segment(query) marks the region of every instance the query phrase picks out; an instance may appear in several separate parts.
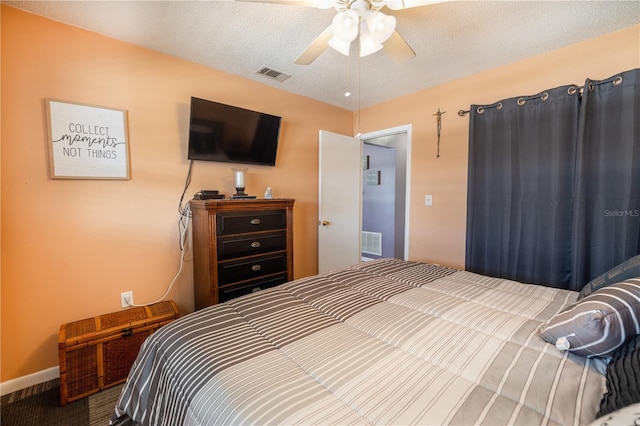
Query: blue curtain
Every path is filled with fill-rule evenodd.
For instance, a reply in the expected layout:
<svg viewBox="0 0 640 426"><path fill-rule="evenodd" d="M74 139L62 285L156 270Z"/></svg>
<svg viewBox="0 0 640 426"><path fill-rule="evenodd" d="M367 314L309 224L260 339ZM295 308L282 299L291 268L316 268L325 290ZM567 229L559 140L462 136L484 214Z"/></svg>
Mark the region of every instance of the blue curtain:
<svg viewBox="0 0 640 426"><path fill-rule="evenodd" d="M636 86L640 70L633 70L600 82L586 81L583 100L576 85L562 86L531 96L507 99L491 105L472 105L470 111L470 132L467 219L466 270L482 274L555 287L579 290L588 280L640 252L640 217L633 215L639 208L640 92ZM617 212L625 212L621 220Z"/></svg>
<svg viewBox="0 0 640 426"><path fill-rule="evenodd" d="M466 270L531 283L564 286L570 282L570 261L571 229L565 225L572 221L576 146L578 137L579 93L570 86L562 86L533 96L507 99L493 105L485 106L472 105L470 112L470 131L466 257Z"/></svg>
<svg viewBox="0 0 640 426"><path fill-rule="evenodd" d="M579 289L590 280L635 255L640 253L640 70L636 69L599 81L587 80L583 90L577 157L576 200L573 247L574 253L573 265L572 288Z"/></svg>

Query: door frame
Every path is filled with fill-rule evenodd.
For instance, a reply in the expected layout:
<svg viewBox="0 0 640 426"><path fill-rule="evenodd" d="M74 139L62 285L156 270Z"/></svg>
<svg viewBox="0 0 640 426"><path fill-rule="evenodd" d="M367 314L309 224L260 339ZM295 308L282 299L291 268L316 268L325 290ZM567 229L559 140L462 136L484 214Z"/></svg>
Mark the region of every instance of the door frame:
<svg viewBox="0 0 640 426"><path fill-rule="evenodd" d="M412 131L412 124L408 124L361 134L356 137L360 140L361 146L365 140L372 139L380 137L389 136L402 133L406 133L406 146L405 191L405 212L404 247L404 260L409 260L410 210L411 200L410 196L411 168L411 153ZM361 198L361 205L362 203L362 196Z"/></svg>

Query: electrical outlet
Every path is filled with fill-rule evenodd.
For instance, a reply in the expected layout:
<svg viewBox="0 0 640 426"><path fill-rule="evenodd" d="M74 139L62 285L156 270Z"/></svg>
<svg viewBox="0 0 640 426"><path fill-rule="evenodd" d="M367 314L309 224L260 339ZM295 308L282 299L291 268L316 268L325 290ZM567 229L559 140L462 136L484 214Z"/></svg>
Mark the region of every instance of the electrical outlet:
<svg viewBox="0 0 640 426"><path fill-rule="evenodd" d="M433 200L432 195L425 195L425 205L428 206L432 206Z"/></svg>
<svg viewBox="0 0 640 426"><path fill-rule="evenodd" d="M132 306L133 304L133 292L131 291L121 292L121 304L122 308L126 308Z"/></svg>

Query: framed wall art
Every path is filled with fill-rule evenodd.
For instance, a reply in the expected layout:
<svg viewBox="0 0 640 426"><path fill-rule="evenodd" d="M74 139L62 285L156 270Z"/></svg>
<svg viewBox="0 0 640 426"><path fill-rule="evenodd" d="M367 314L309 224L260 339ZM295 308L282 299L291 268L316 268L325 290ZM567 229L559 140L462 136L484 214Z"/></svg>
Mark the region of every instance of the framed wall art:
<svg viewBox="0 0 640 426"><path fill-rule="evenodd" d="M126 110L102 107L63 101L47 99L46 104L50 158L50 174L52 178L61 179L130 179L129 150L127 132L128 127Z"/></svg>

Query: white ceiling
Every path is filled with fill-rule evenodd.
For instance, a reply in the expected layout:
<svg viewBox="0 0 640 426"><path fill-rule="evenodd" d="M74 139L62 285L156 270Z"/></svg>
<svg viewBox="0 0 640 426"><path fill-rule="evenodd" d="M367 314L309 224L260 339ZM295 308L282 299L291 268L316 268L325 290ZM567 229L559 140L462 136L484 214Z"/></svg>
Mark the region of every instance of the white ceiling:
<svg viewBox="0 0 640 426"><path fill-rule="evenodd" d="M351 110L373 105L406 94L552 50L640 23L640 1L453 1L397 11L382 10L397 17L397 29L417 54L415 58L401 63L394 62L382 51L364 58L346 57L329 48L310 65L295 65L294 60L330 23L336 12L332 9L325 10L291 5L225 1L1 1L6 4L75 26L244 77ZM293 76L279 83L255 72L264 65ZM354 94L350 97L343 96L346 89Z"/></svg>

